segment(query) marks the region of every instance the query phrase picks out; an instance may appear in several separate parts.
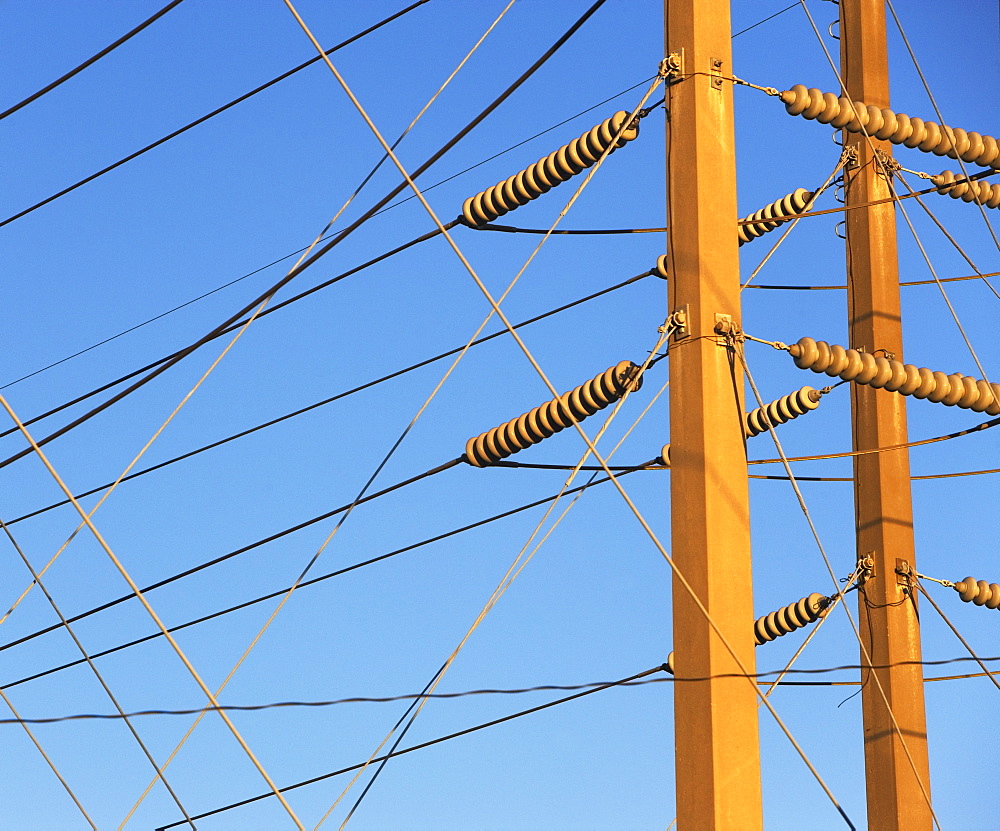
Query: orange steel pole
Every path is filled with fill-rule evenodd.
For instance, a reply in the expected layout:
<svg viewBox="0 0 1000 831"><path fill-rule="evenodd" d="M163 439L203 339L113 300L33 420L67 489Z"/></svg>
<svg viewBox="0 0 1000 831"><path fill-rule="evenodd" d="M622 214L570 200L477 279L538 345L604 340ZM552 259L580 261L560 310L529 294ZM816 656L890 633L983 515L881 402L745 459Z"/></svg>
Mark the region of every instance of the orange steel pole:
<svg viewBox="0 0 1000 831"><path fill-rule="evenodd" d="M854 457L857 557L872 566L859 592L859 627L867 652L862 661L893 668L863 671L863 709L868 817L870 829L915 831L932 827L922 668L918 664L921 654L916 595L909 587L907 573L915 567L909 461L907 449ZM850 342L853 347L889 351L902 361L902 335L894 205L888 203L846 213L848 306ZM841 69L849 98L884 108L890 105L884 0L840 0ZM907 442L905 398L895 393L852 384L853 447L858 451ZM845 169L846 201L848 206L891 196L888 180L876 156L891 159L890 143L844 132L845 144L857 152L857 164ZM905 750L895 726L905 738Z"/></svg>
<svg viewBox="0 0 1000 831"><path fill-rule="evenodd" d="M732 84L721 76L732 76L729 0L671 0L665 3L667 61L671 63L667 84L668 295L674 321L686 327L670 339L670 405L672 556L742 663L742 670L675 576L673 583L675 762L678 828L684 831L763 828L756 696L746 678L716 676L755 671L747 473L743 425L742 367L719 332L740 323L739 262L734 222L737 216Z"/></svg>

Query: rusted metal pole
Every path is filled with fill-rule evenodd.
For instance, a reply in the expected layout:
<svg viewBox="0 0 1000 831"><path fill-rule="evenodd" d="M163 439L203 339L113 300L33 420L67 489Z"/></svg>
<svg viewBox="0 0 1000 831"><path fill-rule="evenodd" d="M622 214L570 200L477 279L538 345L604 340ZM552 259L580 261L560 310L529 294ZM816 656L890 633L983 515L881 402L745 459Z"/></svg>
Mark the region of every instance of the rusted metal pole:
<svg viewBox="0 0 1000 831"><path fill-rule="evenodd" d="M871 663L892 668L864 671L863 704L868 820L870 829L913 831L933 826L927 796L930 792L922 670L918 664L905 664L922 659L915 594L908 587L905 572L915 568L909 460L907 449L854 457L857 557L870 559L873 570L858 591L861 635ZM886 350L902 360L902 336L894 206L889 203L846 212L848 308L851 345L871 351ZM841 69L849 98L884 108L890 105L884 0L840 0ZM907 442L907 428L904 396L852 384L852 424L854 449L863 450ZM890 143L844 132L845 144L857 152L857 163L845 171L847 206L890 197L889 183L877 156L891 159ZM893 723L893 717L906 742L905 750ZM869 660L862 651L862 665Z"/></svg>
<svg viewBox="0 0 1000 831"><path fill-rule="evenodd" d="M672 556L748 672L755 672L746 456L742 423L742 369L716 328L726 315L738 327L740 319L739 263L734 221L737 216L732 85L720 76L732 76L729 0L670 0L665 4L666 50L676 65L667 87L668 282L670 311L682 314L686 329L672 338L670 346L670 404ZM757 698L746 678L716 677L742 671L676 577L673 583L675 758L678 828L683 831L762 828Z"/></svg>

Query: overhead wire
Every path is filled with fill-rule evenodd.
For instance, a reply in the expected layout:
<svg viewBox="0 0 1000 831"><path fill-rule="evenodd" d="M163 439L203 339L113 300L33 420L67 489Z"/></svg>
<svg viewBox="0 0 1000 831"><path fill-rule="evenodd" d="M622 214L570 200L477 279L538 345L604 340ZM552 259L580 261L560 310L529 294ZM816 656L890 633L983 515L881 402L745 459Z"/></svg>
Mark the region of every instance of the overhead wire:
<svg viewBox="0 0 1000 831"><path fill-rule="evenodd" d="M118 699L94 663L93 658L88 652L46 587L24 551L11 532L7 524L0 520L0 527L33 578L33 583L38 585L49 605L59 618L61 628L65 629L82 656L80 663L86 663L122 719L144 755L156 773L158 780L162 783L188 824L194 829L188 812L145 743L120 704ZM13 710L4 692L4 699ZM62 776L52 767L62 782ZM74 796L74 801L83 810ZM68 786L63 782L68 791Z"/></svg>
<svg viewBox="0 0 1000 831"><path fill-rule="evenodd" d="M183 0L172 0L163 7L137 26L74 68L35 92L0 113L0 120L4 119L58 87L120 46L142 31L179 4Z"/></svg>
<svg viewBox="0 0 1000 831"><path fill-rule="evenodd" d="M393 188L373 206L339 232L320 249L301 262L281 279L222 323L137 381L47 436L37 440L40 447L80 425L151 381L206 343L286 285L349 236L369 219L388 204L408 186L404 181ZM596 0L545 52L512 83L414 171L411 178L419 176L438 161L507 99L571 38L575 33L607 0ZM28 450L0 460L0 469L26 455ZM329 60L324 52L320 57Z"/></svg>
<svg viewBox="0 0 1000 831"><path fill-rule="evenodd" d="M607 0L598 0L512 85L420 167L410 176L401 166L391 147L381 135L322 49L289 0L285 0L287 6L368 125L375 134L383 149L403 175L405 182L395 188L377 204L337 235L319 251L304 259L298 269L303 270L328 251L408 186L418 195L440 231L457 252L447 228L430 209L414 183L413 178L423 172L512 93L595 13ZM317 561L360 500L409 432L468 349L468 344L454 362L365 484L354 501L312 557L289 591L284 595L275 609L219 687L220 692L226 686L260 640L299 584ZM202 718L200 714L171 754L164 766L168 765L190 736ZM470 341L478 336L489 320L488 315ZM129 814L133 813L149 791L149 786ZM509 329L509 324L501 313L502 318Z"/></svg>
<svg viewBox="0 0 1000 831"><path fill-rule="evenodd" d="M166 629L159 617L142 594L134 580L93 523L90 517L74 498L73 505L98 544L104 551L135 594L149 615L163 633L172 648L202 691L213 705L217 705L215 698L179 645ZM224 712L219 714L251 762L275 793L282 805L299 828L303 828L295 813L281 793L277 792L274 783L228 716ZM21 422L5 398L0 394L0 404L10 417L15 421L34 452L52 477L67 496L72 498L72 493L53 466L41 448Z"/></svg>
<svg viewBox="0 0 1000 831"><path fill-rule="evenodd" d="M7 225L123 165L250 98L320 60L317 56L301 64L203 116L113 163L23 210L0 221L0 227ZM362 38L430 1L431 0L415 0L417 1L331 48L330 53L337 51Z"/></svg>

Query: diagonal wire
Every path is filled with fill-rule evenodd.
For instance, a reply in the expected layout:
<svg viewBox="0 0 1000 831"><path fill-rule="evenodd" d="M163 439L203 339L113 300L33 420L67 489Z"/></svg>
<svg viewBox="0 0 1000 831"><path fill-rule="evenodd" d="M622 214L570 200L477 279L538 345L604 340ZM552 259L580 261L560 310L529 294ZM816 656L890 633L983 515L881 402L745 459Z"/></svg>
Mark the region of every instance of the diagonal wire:
<svg viewBox="0 0 1000 831"><path fill-rule="evenodd" d="M887 5L905 46L938 118L942 126L946 125L937 103L901 23L894 6L892 0L886 0ZM981 201L977 198L975 200L983 219L996 247L1000 250L1000 242ZM969 180L969 173L965 162L956 151L956 158L965 177Z"/></svg>
<svg viewBox="0 0 1000 831"><path fill-rule="evenodd" d="M90 656L37 573L6 523L0 520L0 526L33 578L33 584L37 584L51 607L70 636L82 656L82 660L86 662L129 730L171 797L192 829L195 827L187 811L139 734ZM70 796L77 802L71 791ZM63 783L68 790L68 785Z"/></svg>
<svg viewBox="0 0 1000 831"><path fill-rule="evenodd" d="M30 728L27 720L23 720L4 690L0 687L0 695L18 723L22 726L25 732L51 770L92 829L98 831L97 827L52 760L48 755Z"/></svg>
<svg viewBox="0 0 1000 831"><path fill-rule="evenodd" d="M976 661L997 688L1000 689L1000 684L971 646L960 633L944 612L933 599L914 575L910 577L918 589L926 598L963 645L967 650L972 658Z"/></svg>
<svg viewBox="0 0 1000 831"><path fill-rule="evenodd" d="M529 360L553 395L558 395L555 389L509 322L498 304L459 250L448 232L444 230L442 224L425 200L411 177L407 173L395 156L391 154L393 160L409 186L419 198L428 212L442 230L447 240L475 281L495 312L508 330L519 347ZM612 476L611 480L654 544L671 567L673 572L706 619L711 627L739 667L746 673L746 668L737 654L716 624L690 584L678 570L674 562L652 529L617 480ZM769 702L765 701L769 711L810 770L830 800L847 824L853 829L854 825L850 820L804 752ZM610 470L579 424L573 426L587 444L595 458L611 476ZM388 146L371 121L365 116L369 126L388 151ZM600 159L591 171L581 186L581 190L594 174L600 164ZM326 61L346 91L346 86L331 62ZM576 197L575 195L557 218L556 223L564 216ZM660 78L647 93L642 103L651 95ZM360 112L364 112L359 103L351 96ZM759 694L757 686L753 684L754 691ZM548 238L544 236L538 247ZM284 2L292 8L288 0ZM629 122L624 122L623 130ZM631 117L634 117L641 105Z"/></svg>
<svg viewBox="0 0 1000 831"><path fill-rule="evenodd" d="M597 473L593 474L590 479L574 497L529 554L525 554L562 497L568 491L590 454L588 448L569 475L557 495L538 522L490 598L460 642L424 688L425 693L433 693L471 636L513 582L585 492L595 481ZM316 825L314 831L318 830L408 716L409 720L390 749L388 756L391 756L415 721L426 702L426 698L412 703L348 784ZM387 763L388 757L382 761L341 824L341 830L345 827ZM614 455L666 388L665 384L611 451L608 458ZM638 371L638 379L642 377L671 331L665 325L654 348ZM627 390L602 425L594 441L599 441L631 393Z"/></svg>
<svg viewBox="0 0 1000 831"><path fill-rule="evenodd" d="M75 508L97 541L130 587L171 646L192 677L213 706L217 707L218 703L213 695L179 645L166 628L133 579L96 527L90 517L73 497L71 492L35 440L21 422L5 398L0 394L0 404L17 425L35 453L62 490L71 499ZM272 789L279 800L300 829L304 829L291 807L287 802L226 713L220 711L219 714L254 766Z"/></svg>
<svg viewBox="0 0 1000 831"><path fill-rule="evenodd" d="M774 443L798 502L807 522L827 570L836 588L840 591L840 585L802 494L773 425L768 422L768 431ZM933 808L928 791L917 770L916 765L895 716L878 674L873 672L871 675L882 698L896 734L903 749L935 824L940 831L941 827ZM748 365L742 348L737 347L735 350L759 406L764 407L765 403L759 392ZM873 663L870 653L864 643L856 621L845 603L843 607L864 657L869 664Z"/></svg>
<svg viewBox="0 0 1000 831"><path fill-rule="evenodd" d="M76 67L24 99L0 113L0 120L4 119L51 91L70 79L111 52L118 47L142 31L179 4L183 0L172 0L168 4L121 37Z"/></svg>

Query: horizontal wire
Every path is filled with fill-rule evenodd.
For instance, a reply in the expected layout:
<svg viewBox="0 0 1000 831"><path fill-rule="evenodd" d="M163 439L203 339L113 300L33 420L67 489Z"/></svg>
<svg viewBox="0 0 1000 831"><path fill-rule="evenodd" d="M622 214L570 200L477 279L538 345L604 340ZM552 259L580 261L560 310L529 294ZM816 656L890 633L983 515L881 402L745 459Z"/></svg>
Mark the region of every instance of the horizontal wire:
<svg viewBox="0 0 1000 831"><path fill-rule="evenodd" d="M56 88L99 60L135 36L179 4L183 0L173 0L144 21L103 49L63 75L4 111L0 113L0 120L4 119Z"/></svg>
<svg viewBox="0 0 1000 831"><path fill-rule="evenodd" d="M31 206L0 221L0 227L13 222L117 168L214 117L313 64L318 62L322 59L317 56L274 78L224 105L117 161ZM330 54L349 45L424 4L430 0L416 0L418 1L331 48L326 54Z"/></svg>
<svg viewBox="0 0 1000 831"><path fill-rule="evenodd" d="M631 682L664 670L666 665L661 665L629 677L590 689L472 727L375 758L368 761L374 762L396 757L524 716L568 702L609 688L627 685ZM352 766L293 784L279 789L283 792L302 787L362 768L366 763L359 763ZM264 793L195 816L191 819L197 820L252 803L270 797L272 793ZM165 831L181 823L174 823L157 827L154 831Z"/></svg>
<svg viewBox="0 0 1000 831"><path fill-rule="evenodd" d="M285 414L143 469L121 478L120 482L126 482L215 448L360 392L459 353L465 347L457 347L343 392ZM652 272L644 272L619 283L515 324L515 329L524 327L630 285L650 276ZM68 504L70 500L60 500L11 520L6 524L11 525ZM475 340L469 346L475 346L507 334L505 329ZM114 483L106 483L76 495L78 499L93 495Z"/></svg>
<svg viewBox="0 0 1000 831"><path fill-rule="evenodd" d="M174 307L54 362L0 386L2 390L35 376L165 317L306 251L308 246L299 249ZM424 188L422 192L426 193L544 135L617 98L647 83L650 79L644 80L521 141L463 170ZM411 195L373 214L373 218L397 207L416 197ZM123 382L145 370L140 370L111 384ZM301 298L297 297L271 308L273 310ZM333 233L321 238L319 242L324 242L332 238ZM325 288L330 282L320 284ZM319 286L310 291L319 290ZM260 317L270 313L266 311ZM155 364L145 368L152 368Z"/></svg>
<svg viewBox="0 0 1000 831"><path fill-rule="evenodd" d="M557 493L401 548L308 580L298 584L300 589L439 541L551 502L558 497ZM328 518L329 514L309 521L204 563L151 584L140 590L145 593L179 580L298 530L309 524ZM284 594L291 587L286 587L253 599L170 628L170 633L193 626ZM72 623L106 610L132 599L133 594L127 594L68 618L68 622ZM62 628L61 624L53 624L0 646L1 651L17 646ZM0 686L8 688L78 665L78 660ZM94 654L94 659L160 637L162 633L158 632ZM610 478L606 477L568 490L564 494L575 494L587 488L608 482ZM348 506L344 506L337 511L345 511ZM379 494L374 494L369 498L374 498ZM618 475L627 475L628 471Z"/></svg>

